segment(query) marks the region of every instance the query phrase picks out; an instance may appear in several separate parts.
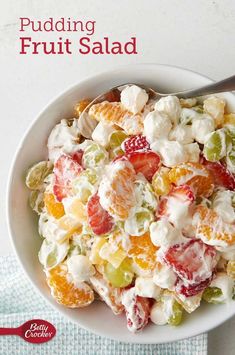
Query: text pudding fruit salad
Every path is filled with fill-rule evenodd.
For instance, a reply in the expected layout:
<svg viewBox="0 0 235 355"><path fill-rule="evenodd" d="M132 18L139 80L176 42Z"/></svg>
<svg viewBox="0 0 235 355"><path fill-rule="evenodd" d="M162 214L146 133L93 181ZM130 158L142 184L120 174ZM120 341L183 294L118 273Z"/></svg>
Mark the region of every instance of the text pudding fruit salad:
<svg viewBox="0 0 235 355"><path fill-rule="evenodd" d="M234 294L235 260L235 113L227 113L225 100L214 96L198 100L194 98L185 100L172 96L163 97L155 103L144 90L134 85L126 87L109 96L109 100L94 104L79 118L90 100L82 100L75 106L75 118L64 119L54 127L48 139L48 160L39 162L29 169L26 179L26 185L31 190L30 205L39 215L39 233L43 238L39 259L44 268L47 283L55 300L66 307L75 308L88 306L96 299L104 301L117 316L125 311L128 329L133 332L142 330L150 320L157 325L177 325L181 323L184 311L191 313L199 307L202 299L210 303L231 302Z"/></svg>

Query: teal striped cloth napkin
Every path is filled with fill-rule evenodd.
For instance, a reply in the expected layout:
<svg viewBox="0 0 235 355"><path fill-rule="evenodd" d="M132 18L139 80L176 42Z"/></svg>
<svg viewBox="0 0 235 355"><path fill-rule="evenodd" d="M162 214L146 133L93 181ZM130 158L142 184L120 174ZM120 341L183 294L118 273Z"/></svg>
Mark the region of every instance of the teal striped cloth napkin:
<svg viewBox="0 0 235 355"><path fill-rule="evenodd" d="M37 318L46 320L52 323L57 328L57 335L50 342L42 344L31 344L16 336L0 336L0 355L16 354L25 355L32 353L35 355L51 354L60 355L117 355L207 355L207 335L205 334L172 343L153 345L127 344L98 336L83 329L66 319L48 305L44 300L34 289L30 283L13 255L0 257L0 327L16 327L28 320Z"/></svg>

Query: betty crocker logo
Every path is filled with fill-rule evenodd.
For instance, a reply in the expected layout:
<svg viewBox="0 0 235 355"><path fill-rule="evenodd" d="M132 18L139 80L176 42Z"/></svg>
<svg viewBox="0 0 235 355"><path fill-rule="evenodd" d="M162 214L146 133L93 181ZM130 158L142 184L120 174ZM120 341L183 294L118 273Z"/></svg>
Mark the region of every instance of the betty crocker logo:
<svg viewBox="0 0 235 355"><path fill-rule="evenodd" d="M0 335L17 335L21 337L26 341L32 343L43 343L51 340L56 334L56 329L52 324L47 321L38 319L34 319L28 321L22 325L17 328L0 328Z"/></svg>

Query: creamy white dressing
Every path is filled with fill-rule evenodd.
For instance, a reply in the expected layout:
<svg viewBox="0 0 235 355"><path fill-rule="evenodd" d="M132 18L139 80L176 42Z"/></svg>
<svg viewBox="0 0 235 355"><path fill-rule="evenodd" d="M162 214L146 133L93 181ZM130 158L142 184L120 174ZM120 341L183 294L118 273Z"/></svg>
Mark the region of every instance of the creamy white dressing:
<svg viewBox="0 0 235 355"><path fill-rule="evenodd" d="M79 143L80 131L78 127L78 120L74 119L71 126L68 126L67 120L63 119L61 122L54 127L49 136L47 146L48 148L49 158L52 162L56 160L61 155L64 153L71 153L76 152L79 148Z"/></svg>
<svg viewBox="0 0 235 355"><path fill-rule="evenodd" d="M156 152L159 153L162 159L163 164L168 167L172 167L174 166L188 161L188 155L187 150L186 150L184 145L176 141L169 141L165 139L165 140L162 139L161 141L157 141L152 144L151 145L151 149Z"/></svg>
<svg viewBox="0 0 235 355"><path fill-rule="evenodd" d="M109 143L109 138L111 134L115 131L115 127L112 125L105 124L105 123L101 121L98 124L93 131L91 136L93 140L94 141L104 147L107 147Z"/></svg>
<svg viewBox="0 0 235 355"><path fill-rule="evenodd" d="M232 199L235 195L234 192L227 190L221 190L223 191L218 191L215 195L213 199L212 206L213 210L215 210L221 217L224 221L225 222L230 223L234 223L235 221L235 211L233 206L232 205Z"/></svg>
<svg viewBox="0 0 235 355"><path fill-rule="evenodd" d="M198 143L195 142L195 143L186 144L184 147L186 151L188 158L188 162L199 162L200 154L200 149Z"/></svg>
<svg viewBox="0 0 235 355"><path fill-rule="evenodd" d="M171 246L180 242L184 241L184 239L180 230L175 228L168 220L167 218L162 218L156 222L152 222L150 226L150 236L152 243L156 246L167 248Z"/></svg>
<svg viewBox="0 0 235 355"><path fill-rule="evenodd" d="M54 242L62 242L66 236L68 232L58 226L57 220L50 216L45 212L40 215L39 219L39 223L38 228L39 226L39 234L45 238L49 241Z"/></svg>
<svg viewBox="0 0 235 355"><path fill-rule="evenodd" d="M135 281L135 291L138 296L152 298L156 299L160 296L161 290L162 289L155 284L157 283L154 283L153 279L149 277L137 277Z"/></svg>
<svg viewBox="0 0 235 355"><path fill-rule="evenodd" d="M169 135L169 139L177 141L183 144L188 144L193 142L194 140L192 133L192 129L190 125L186 125L180 124L178 125L172 129Z"/></svg>
<svg viewBox="0 0 235 355"><path fill-rule="evenodd" d="M45 239L42 244L38 255L39 256L39 260L46 270L54 267L60 263L64 260L68 252L69 248L69 243L70 242L66 241L63 243L59 243Z"/></svg>
<svg viewBox="0 0 235 355"><path fill-rule="evenodd" d="M145 117L144 124L144 132L143 132L147 139L149 143L153 143L157 141L159 139L167 138L170 131L172 127L172 124L169 117L164 113L163 113L156 111L152 111Z"/></svg>
<svg viewBox="0 0 235 355"><path fill-rule="evenodd" d="M172 269L172 268L166 265L162 264L161 266L157 267L155 271L154 270L153 282L158 286L163 289L174 290L175 285L177 278L177 276Z"/></svg>
<svg viewBox="0 0 235 355"><path fill-rule="evenodd" d="M177 228L183 228L187 223L188 225L188 218L190 218L189 213L189 207L191 203L190 201L188 202L183 202L178 199L178 198L172 196L168 198L167 206L168 216L168 220Z"/></svg>
<svg viewBox="0 0 235 355"><path fill-rule="evenodd" d="M121 93L121 102L126 109L130 111L134 114L141 112L148 100L148 95L145 90L135 85L131 85L124 88Z"/></svg>
<svg viewBox="0 0 235 355"><path fill-rule="evenodd" d="M192 121L192 134L195 140L199 143L204 144L207 138L208 134L209 134L215 130L215 124L213 119L211 116L204 114L203 114L196 118Z"/></svg>
<svg viewBox="0 0 235 355"><path fill-rule="evenodd" d="M151 310L150 314L150 318L153 323L157 325L163 325L167 324L168 318L166 313L164 310L164 304L161 302L156 301L152 307Z"/></svg>
<svg viewBox="0 0 235 355"><path fill-rule="evenodd" d="M78 283L86 281L89 281L91 276L95 274L95 270L93 266L88 257L84 255L73 255L67 259L67 262L68 270L71 275L73 279L74 283Z"/></svg>
<svg viewBox="0 0 235 355"><path fill-rule="evenodd" d="M222 292L222 295L218 297L215 298L216 302L219 302L224 303L232 301L232 297L234 284L234 280L225 273L217 273L215 277L212 281L210 285L210 287L215 287L219 288Z"/></svg>
<svg viewBox="0 0 235 355"><path fill-rule="evenodd" d="M144 234L149 228L149 226L151 222L154 218L154 216L152 212L146 208L141 207L137 207L132 210L132 214L125 220L124 227L124 231L130 235L133 236L140 236Z"/></svg>
<svg viewBox="0 0 235 355"><path fill-rule="evenodd" d="M179 123L179 119L181 114L181 107L179 99L175 96L165 96L167 97L162 97L155 105L155 110L157 110L159 112L163 112L167 114L171 121L172 121L173 125L177 125Z"/></svg>

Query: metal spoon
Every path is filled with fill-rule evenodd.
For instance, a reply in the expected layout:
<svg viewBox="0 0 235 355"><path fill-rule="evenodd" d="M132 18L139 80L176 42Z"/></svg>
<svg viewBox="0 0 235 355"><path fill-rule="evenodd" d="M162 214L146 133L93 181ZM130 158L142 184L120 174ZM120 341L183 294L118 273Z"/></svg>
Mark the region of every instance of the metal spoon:
<svg viewBox="0 0 235 355"><path fill-rule="evenodd" d="M32 343L42 343L46 342L50 340L54 337L56 333L56 329L55 328L52 324L47 321L38 319L34 319L26 322L20 326L16 328L0 328L0 336L3 335L15 335L19 336L25 340L26 341Z"/></svg>
<svg viewBox="0 0 235 355"><path fill-rule="evenodd" d="M93 100L90 103L84 110L80 116L78 124L82 134L86 138L90 138L91 134L95 127L97 123L91 124L87 113L92 105L106 100L109 101L120 101L120 93L123 87L132 85L136 85L146 90L146 91L151 99L156 100L169 95L173 95L184 99L196 97L223 92L231 91L235 90L235 75L221 81L204 86L200 88L170 93L162 93L158 92L152 88L146 86L142 84L136 83L127 83L120 85L114 87L103 93L99 95Z"/></svg>

